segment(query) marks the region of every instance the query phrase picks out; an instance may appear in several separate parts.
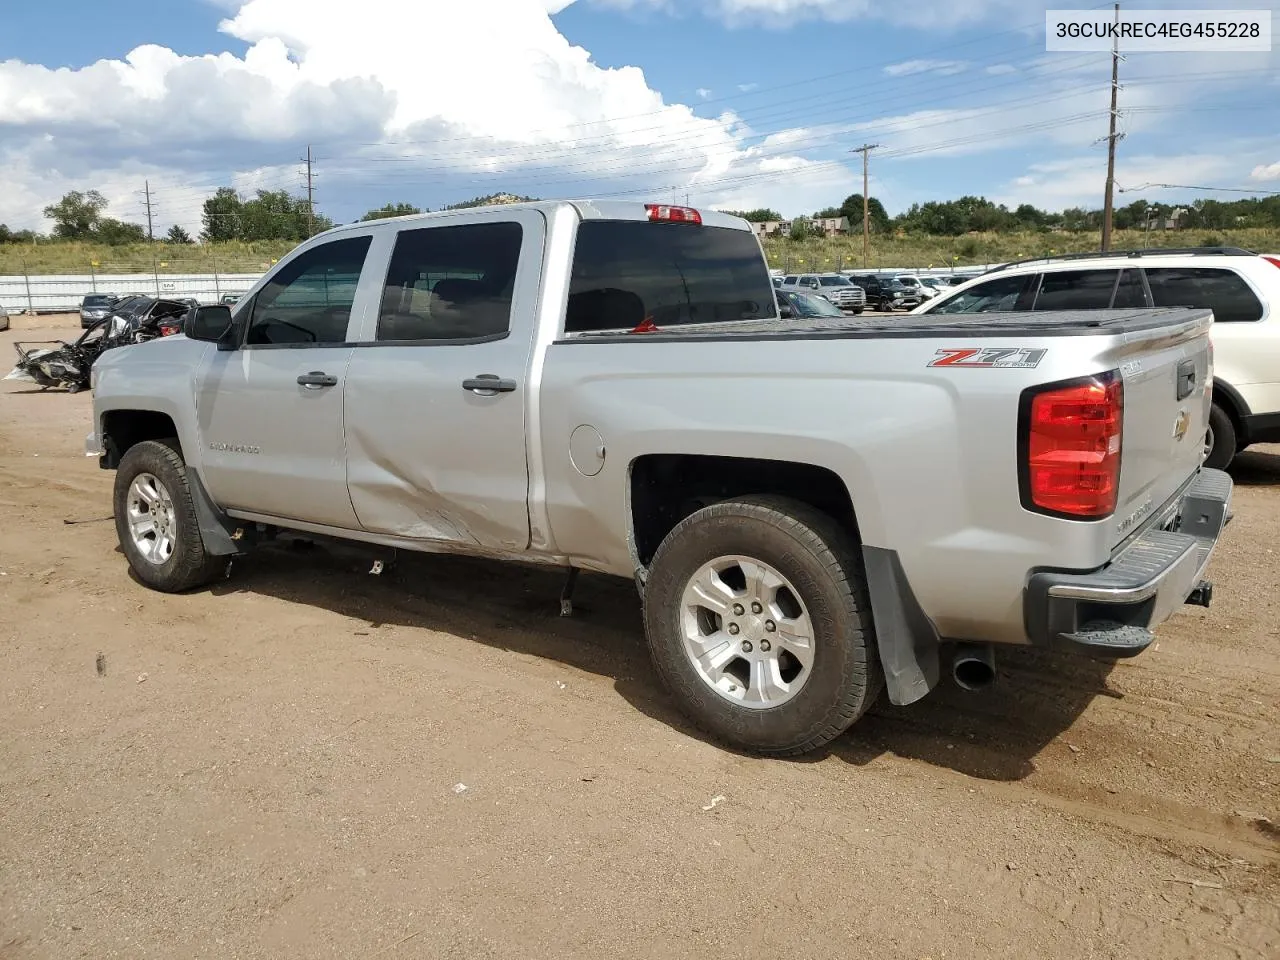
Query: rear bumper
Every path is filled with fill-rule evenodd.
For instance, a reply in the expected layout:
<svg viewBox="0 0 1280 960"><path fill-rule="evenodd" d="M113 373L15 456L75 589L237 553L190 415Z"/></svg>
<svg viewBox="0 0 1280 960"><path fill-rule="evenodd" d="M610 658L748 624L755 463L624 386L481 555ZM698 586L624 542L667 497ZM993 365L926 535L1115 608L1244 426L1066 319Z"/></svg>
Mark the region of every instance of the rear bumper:
<svg viewBox="0 0 1280 960"><path fill-rule="evenodd" d="M1229 475L1220 470L1202 469L1163 522L1140 534L1106 565L1090 572L1037 572L1030 577L1025 594L1024 606L1028 636L1032 643L1075 646L1096 654L1122 657L1140 654L1153 640L1153 630L1185 603L1193 602L1207 607L1213 587L1201 578L1228 519L1233 483Z"/></svg>

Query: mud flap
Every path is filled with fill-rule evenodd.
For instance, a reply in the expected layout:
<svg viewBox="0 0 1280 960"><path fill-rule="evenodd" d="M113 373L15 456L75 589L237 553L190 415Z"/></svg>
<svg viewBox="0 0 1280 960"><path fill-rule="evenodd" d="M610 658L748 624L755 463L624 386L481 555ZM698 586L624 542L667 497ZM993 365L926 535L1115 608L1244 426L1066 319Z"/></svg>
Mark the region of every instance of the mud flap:
<svg viewBox="0 0 1280 960"><path fill-rule="evenodd" d="M246 551L246 544L237 537L238 525L215 505L203 485L197 472L188 465L187 470L187 478L205 549L211 556L230 556L242 554Z"/></svg>
<svg viewBox="0 0 1280 960"><path fill-rule="evenodd" d="M937 685L940 673L939 636L932 622L921 608L910 587L895 550L863 545L862 551L878 648L890 700L894 705L906 705L918 701Z"/></svg>

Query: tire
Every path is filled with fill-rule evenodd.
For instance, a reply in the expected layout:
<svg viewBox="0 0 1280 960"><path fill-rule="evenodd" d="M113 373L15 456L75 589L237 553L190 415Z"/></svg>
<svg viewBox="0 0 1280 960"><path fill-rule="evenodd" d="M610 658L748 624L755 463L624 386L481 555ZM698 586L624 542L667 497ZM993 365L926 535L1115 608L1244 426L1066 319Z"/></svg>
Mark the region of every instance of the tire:
<svg viewBox="0 0 1280 960"><path fill-rule="evenodd" d="M1238 440L1234 423L1224 409L1218 403L1213 403L1210 410L1208 435L1206 439L1206 454L1204 466L1216 469L1224 469L1232 462L1238 449Z"/></svg>
<svg viewBox="0 0 1280 960"><path fill-rule="evenodd" d="M644 621L650 652L658 675L685 715L699 728L725 745L767 755L788 756L809 752L840 736L872 705L883 688L883 676L877 656L868 598L856 543L834 519L805 504L782 497L760 496L714 504L689 515L668 534L654 554L644 592ZM685 593L695 583L713 583L722 590L746 584L734 594L743 600L743 607L726 600L723 617L713 614L710 607L690 606ZM752 595L746 570L763 563L783 584L756 594L764 605L760 617L748 612ZM704 651L708 662L727 658L717 681L695 665L691 646ZM806 665L790 651L806 615L809 640ZM716 564L739 559L748 566L724 569L724 580L707 572ZM777 673L769 673L768 656L780 667ZM765 678L781 679L789 693Z"/></svg>
<svg viewBox="0 0 1280 960"><path fill-rule="evenodd" d="M113 501L115 522L120 545L134 573L145 585L161 592L176 593L204 585L216 578L226 565L226 559L209 556L205 549L189 485L186 465L180 453L177 439L139 442L125 453L116 472ZM151 535L135 539L131 519L141 523L153 516ZM146 502L134 493L135 480L156 499L154 508L140 509ZM150 556L140 544L148 542L153 545ZM169 543L168 551L161 549L163 540Z"/></svg>

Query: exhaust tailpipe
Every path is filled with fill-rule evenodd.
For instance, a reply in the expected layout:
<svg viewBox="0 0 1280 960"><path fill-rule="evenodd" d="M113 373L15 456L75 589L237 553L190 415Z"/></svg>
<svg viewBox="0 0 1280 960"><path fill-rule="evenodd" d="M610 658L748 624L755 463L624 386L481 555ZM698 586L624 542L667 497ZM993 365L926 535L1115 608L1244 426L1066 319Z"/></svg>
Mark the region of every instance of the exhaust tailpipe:
<svg viewBox="0 0 1280 960"><path fill-rule="evenodd" d="M993 647L989 644L974 644L964 643L957 646L953 662L953 676L958 686L966 690L973 691L985 688L995 681L996 675Z"/></svg>

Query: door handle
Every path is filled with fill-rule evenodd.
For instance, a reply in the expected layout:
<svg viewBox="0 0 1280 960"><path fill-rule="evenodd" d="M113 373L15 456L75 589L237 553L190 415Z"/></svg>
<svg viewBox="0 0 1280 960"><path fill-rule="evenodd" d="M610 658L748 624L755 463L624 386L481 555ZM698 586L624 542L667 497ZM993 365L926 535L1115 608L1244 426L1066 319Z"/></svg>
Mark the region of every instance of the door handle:
<svg viewBox="0 0 1280 960"><path fill-rule="evenodd" d="M498 393L516 391L517 383L511 379L501 378L493 374L481 374L463 381L462 385L463 389L485 395L492 395Z"/></svg>
<svg viewBox="0 0 1280 960"><path fill-rule="evenodd" d="M297 376L297 383L309 389L318 389L324 387L335 386L338 382L338 377L326 374L321 371L311 371L313 372Z"/></svg>

